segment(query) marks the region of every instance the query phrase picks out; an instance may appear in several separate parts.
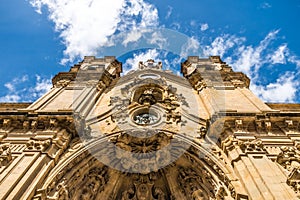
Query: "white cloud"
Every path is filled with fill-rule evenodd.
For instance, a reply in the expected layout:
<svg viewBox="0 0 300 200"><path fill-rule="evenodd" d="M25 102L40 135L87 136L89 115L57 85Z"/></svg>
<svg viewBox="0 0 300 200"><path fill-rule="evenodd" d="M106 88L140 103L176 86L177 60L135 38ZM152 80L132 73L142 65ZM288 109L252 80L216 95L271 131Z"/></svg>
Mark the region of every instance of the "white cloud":
<svg viewBox="0 0 300 200"><path fill-rule="evenodd" d="M238 45L245 41L245 38L241 37L237 37L233 35L225 34L225 35L217 37L210 45L204 45L203 50L203 52L204 56L219 55L222 57L227 51L236 45Z"/></svg>
<svg viewBox="0 0 300 200"><path fill-rule="evenodd" d="M197 24L196 20L191 20L190 23L191 26L196 26Z"/></svg>
<svg viewBox="0 0 300 200"><path fill-rule="evenodd" d="M270 60L266 59L266 58L270 56L262 56L266 53L263 51L265 51L269 48L269 44L275 39L276 39L276 36L279 31L280 30L274 30L276 31L271 31L259 44L258 46L254 47L251 45L249 46L241 45L240 44L236 50L235 55L237 58L234 63L231 63L234 69L240 71L244 72L252 78L255 78L255 76L262 65L263 65Z"/></svg>
<svg viewBox="0 0 300 200"><path fill-rule="evenodd" d="M11 94L7 94L7 95L0 97L0 102L17 102L21 100L21 97L19 95L13 94L9 95Z"/></svg>
<svg viewBox="0 0 300 200"><path fill-rule="evenodd" d="M267 2L264 2L260 4L259 8L266 9L270 8L273 6L271 4Z"/></svg>
<svg viewBox="0 0 300 200"><path fill-rule="evenodd" d="M137 41L138 40L142 37L143 33L142 34L141 30L139 30L135 29L135 30L130 31L127 35L125 39L122 43L125 47L126 45L127 47L128 43Z"/></svg>
<svg viewBox="0 0 300 200"><path fill-rule="evenodd" d="M279 47L278 48L273 54L272 53L270 59L272 63L273 64L285 64L286 62L286 56L288 56L288 51L287 44L284 44Z"/></svg>
<svg viewBox="0 0 300 200"><path fill-rule="evenodd" d="M7 84L6 82L4 86L10 91L13 92L15 89L13 84L9 82Z"/></svg>
<svg viewBox="0 0 300 200"><path fill-rule="evenodd" d="M298 86L299 86L300 82L293 73L287 71L284 75L277 79L275 83L269 83L269 84L265 86L252 84L250 88L253 92L263 100L267 102L293 102L295 98Z"/></svg>
<svg viewBox="0 0 300 200"><path fill-rule="evenodd" d="M207 23L202 24L200 26L200 30L202 31L206 31L209 27Z"/></svg>
<svg viewBox="0 0 300 200"><path fill-rule="evenodd" d="M220 55L224 61L226 61L236 71L241 71L251 78L251 84L250 89L264 101L281 102L292 102L299 97L297 97L297 90L300 84L299 77L299 73L294 73L288 72L283 75L278 75L278 77L274 77L278 70L283 70L278 68L277 64L289 64L296 65L300 71L300 59L291 53L287 44L284 43L274 48L274 41L278 39L279 30L272 30L257 45L246 45L246 39L242 37L238 37L233 35L223 35L214 39L212 43L208 45L204 45L204 56L215 55ZM260 73L260 71L264 67L266 71L268 69L276 72L268 77L263 77ZM277 79L275 82L268 81L271 77Z"/></svg>
<svg viewBox="0 0 300 200"><path fill-rule="evenodd" d="M149 26L158 26L158 14L157 10L153 5L143 1L144 0L114 0L110 1L88 0L30 0L31 4L37 9L37 12L41 13L42 7L46 6L49 12L49 19L54 22L56 31L60 32L60 36L66 48L64 52L65 58L61 61L64 63L69 61L73 61L77 58L87 55L95 55L98 49L103 46L112 45L107 38L111 36L118 30L121 31L128 31Z"/></svg>
<svg viewBox="0 0 300 200"><path fill-rule="evenodd" d="M165 19L167 19L171 16L173 9L173 7L169 6L168 5L168 9Z"/></svg>
<svg viewBox="0 0 300 200"><path fill-rule="evenodd" d="M47 79L40 77L42 76L36 75L36 82L34 87L30 88L31 92L31 95L34 97L39 97L43 95L43 94L47 92L52 88L52 84L51 79Z"/></svg>
<svg viewBox="0 0 300 200"><path fill-rule="evenodd" d="M14 87L17 85L25 82L28 81L28 77L27 75L23 75L22 77L15 78L11 81L4 84L4 85L9 91L10 92L15 92L16 88Z"/></svg>
<svg viewBox="0 0 300 200"><path fill-rule="evenodd" d="M153 44L158 45L159 48L160 46L161 50L167 43L167 39L165 38L164 37L161 32L157 31L153 32L155 33L152 33L151 37L147 39L149 40L147 41L149 44Z"/></svg>
<svg viewBox="0 0 300 200"><path fill-rule="evenodd" d="M4 96L0 97L0 102L17 102L21 101L24 102L33 101L35 100L51 89L52 86L51 79L43 78L39 75L36 75L35 80L30 80L28 76L24 75L25 76L15 78L11 81L6 83L4 85L8 90L6 94Z"/></svg>
<svg viewBox="0 0 300 200"><path fill-rule="evenodd" d="M186 44L185 44L182 46L180 55L181 57L185 57L186 58L188 56L195 55L199 55L200 51L200 44L198 40L194 37L190 37L192 38L188 38Z"/></svg>
<svg viewBox="0 0 300 200"><path fill-rule="evenodd" d="M171 28L178 31L181 27L180 23L178 22L173 22L170 26Z"/></svg>
<svg viewBox="0 0 300 200"><path fill-rule="evenodd" d="M287 58L288 61L294 64L296 64L296 65L299 69L300 71L300 59L296 56L292 55L288 55L290 56Z"/></svg>

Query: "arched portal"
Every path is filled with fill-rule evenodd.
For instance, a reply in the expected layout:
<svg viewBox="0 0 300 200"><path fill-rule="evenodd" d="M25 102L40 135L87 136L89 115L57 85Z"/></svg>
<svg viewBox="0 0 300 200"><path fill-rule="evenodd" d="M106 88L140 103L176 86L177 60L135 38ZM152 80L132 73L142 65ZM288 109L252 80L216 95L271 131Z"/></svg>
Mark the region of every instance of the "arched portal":
<svg viewBox="0 0 300 200"><path fill-rule="evenodd" d="M131 200L180 199L184 200L195 199L230 199L234 197L235 191L232 181L236 181L233 177L229 177L228 174L232 174L213 152L209 152L205 148L182 136L173 144L179 147L183 143L191 145L180 157L164 167L148 172L146 170L139 173L118 170L122 162L121 157L117 157L108 161L103 157L97 157L101 155L113 156L117 149L109 149L105 141L110 140L113 144L117 144L124 149L129 149L124 141L125 132L116 132L107 137L94 139L84 146L79 143L75 143L73 150L69 151L63 160L55 166L40 188L36 192L36 198L47 199L114 199ZM153 149L162 148L164 144L159 143L161 137L169 137L171 133L159 133L153 137L152 143L147 146L156 145ZM150 147L147 151L137 146L130 151L138 151L146 154L152 151ZM160 157L156 154L156 159L163 163L169 156ZM143 163L145 168L152 163L147 163ZM171 157L178 157L178 155L169 155ZM163 138L165 142L168 138ZM141 142L140 147L144 146ZM176 154L176 152L171 153Z"/></svg>

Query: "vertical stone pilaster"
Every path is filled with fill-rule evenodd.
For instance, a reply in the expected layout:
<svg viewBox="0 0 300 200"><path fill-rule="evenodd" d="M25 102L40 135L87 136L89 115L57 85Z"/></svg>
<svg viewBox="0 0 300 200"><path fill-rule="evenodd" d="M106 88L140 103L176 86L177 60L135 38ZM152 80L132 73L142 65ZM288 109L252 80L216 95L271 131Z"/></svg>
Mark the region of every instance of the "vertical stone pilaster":
<svg viewBox="0 0 300 200"><path fill-rule="evenodd" d="M286 183L286 176L278 167L278 165L268 158L267 154L261 141L259 140L246 141L237 140L234 136L230 136L222 142L222 146L228 157L234 170L241 180L242 183L246 189L251 199L296 199L296 195L292 190Z"/></svg>

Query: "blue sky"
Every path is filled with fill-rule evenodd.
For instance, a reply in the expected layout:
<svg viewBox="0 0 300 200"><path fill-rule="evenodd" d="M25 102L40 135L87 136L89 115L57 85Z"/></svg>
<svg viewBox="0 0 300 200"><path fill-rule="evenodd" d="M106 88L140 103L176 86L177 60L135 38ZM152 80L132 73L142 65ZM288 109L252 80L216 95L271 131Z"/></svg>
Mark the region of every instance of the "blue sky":
<svg viewBox="0 0 300 200"><path fill-rule="evenodd" d="M151 1L141 0L115 0L109 1L95 0L3 0L0 6L0 37L1 41L0 50L1 65L0 72L0 102L8 102L33 101L51 88L51 78L60 71L68 71L71 66L81 60L84 55L116 55L123 64L125 73L130 67L135 68L138 61L150 58L163 61L165 67L175 71L179 69L179 63L188 55L197 55L203 57L211 55L219 55L237 71L245 72L252 80L250 89L263 100L269 102L300 102L300 43L299 36L300 28L298 20L300 16L300 0L283 1L279 0L266 1L248 0L239 1L235 0L191 0L187 1L169 0L155 0Z"/></svg>

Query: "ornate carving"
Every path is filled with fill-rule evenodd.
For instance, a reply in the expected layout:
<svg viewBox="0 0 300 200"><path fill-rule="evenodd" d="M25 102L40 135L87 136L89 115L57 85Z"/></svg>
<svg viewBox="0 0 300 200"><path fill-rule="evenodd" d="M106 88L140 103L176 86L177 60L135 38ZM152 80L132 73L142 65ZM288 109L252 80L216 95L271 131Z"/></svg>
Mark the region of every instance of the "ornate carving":
<svg viewBox="0 0 300 200"><path fill-rule="evenodd" d="M66 87L71 81L72 80L63 79L58 81L57 81L54 86L57 87Z"/></svg>
<svg viewBox="0 0 300 200"><path fill-rule="evenodd" d="M155 186L154 181L155 180L152 180L150 176L146 175L139 175L136 181L134 181L134 187L130 187L124 191L123 190L121 200L164 200L166 199L166 195L162 188Z"/></svg>
<svg viewBox="0 0 300 200"><path fill-rule="evenodd" d="M23 123L23 129L26 131L30 129L30 122L25 120Z"/></svg>
<svg viewBox="0 0 300 200"><path fill-rule="evenodd" d="M12 119L3 119L3 128L6 130L10 128L12 124Z"/></svg>
<svg viewBox="0 0 300 200"><path fill-rule="evenodd" d="M271 132L272 128L272 124L271 121L265 121L265 127L267 132Z"/></svg>
<svg viewBox="0 0 300 200"><path fill-rule="evenodd" d="M287 179L287 184L291 186L298 195L300 192L300 167L298 166L294 168L293 169L289 175Z"/></svg>
<svg viewBox="0 0 300 200"><path fill-rule="evenodd" d="M194 87L199 94L203 89L207 87L207 83L202 79L201 80L197 80L199 81L195 83Z"/></svg>
<svg viewBox="0 0 300 200"><path fill-rule="evenodd" d="M49 128L54 129L52 128L56 127L56 131L60 129L65 129L73 135L75 135L76 130L75 130L72 117L73 112L69 115L70 116L66 115L61 116L57 115L54 116L50 115L47 116L43 115L31 117L26 117L18 115L14 116L13 117L8 119L6 118L2 118L3 122L1 128L5 130L5 132L12 132L13 130L17 130L17 133L21 131L27 133L28 131L35 132L38 130L43 131L43 130L48 131ZM50 126L51 123L51 128Z"/></svg>
<svg viewBox="0 0 300 200"><path fill-rule="evenodd" d="M99 81L96 86L96 87L98 91L102 92L107 86L103 81Z"/></svg>
<svg viewBox="0 0 300 200"><path fill-rule="evenodd" d="M38 126L38 122L35 120L34 119L31 123L31 128L34 132L36 130Z"/></svg>
<svg viewBox="0 0 300 200"><path fill-rule="evenodd" d="M265 152L264 146L261 140L260 139L256 139L256 140L241 142L239 144L240 147L243 152L246 153L261 152Z"/></svg>
<svg viewBox="0 0 300 200"><path fill-rule="evenodd" d="M81 192L80 199L86 200L95 199L98 193L102 192L104 189L105 185L108 181L108 177L109 179L107 172L108 168L106 167L100 168L94 167L96 168L92 168L83 180L84 184L82 190L81 188Z"/></svg>
<svg viewBox="0 0 300 200"><path fill-rule="evenodd" d="M70 199L85 199L87 200L92 199L96 199L97 195L102 192L109 179L108 172L108 168L104 166L105 167L93 167L86 171L81 169L77 170L75 174L70 178L65 178L67 177L61 178L60 182L53 182L46 192L49 199L65 200ZM52 186L56 184L58 185L56 187Z"/></svg>
<svg viewBox="0 0 300 200"><path fill-rule="evenodd" d="M259 133L264 131L268 133L272 131L273 125L272 127L272 123L268 118L266 119L260 119L255 121L256 125L257 132Z"/></svg>
<svg viewBox="0 0 300 200"><path fill-rule="evenodd" d="M51 139L46 139L42 140L40 139L32 138L26 143L27 149L28 150L34 150L43 151L47 149L50 145L51 143Z"/></svg>
<svg viewBox="0 0 300 200"><path fill-rule="evenodd" d="M2 166L6 166L12 159L12 156L10 146L9 144L0 144L0 169Z"/></svg>
<svg viewBox="0 0 300 200"><path fill-rule="evenodd" d="M126 109L131 109L137 106L133 105L143 105L147 107L155 104L159 104L166 111L165 118L165 124L178 124L181 120L181 105L189 106L185 99L182 95L177 95L176 93L177 89L170 85L160 86L155 85L157 84L146 84L142 85L136 86L133 90L126 87L122 89L125 98L118 97L120 96L110 98L110 104L115 111L112 115L112 119L119 124L123 124L128 123L129 113L131 112ZM162 116L156 116L159 118Z"/></svg>
<svg viewBox="0 0 300 200"><path fill-rule="evenodd" d="M195 199L202 200L207 199L210 197L209 196L202 186L203 182L201 178L193 169L189 168L182 168L182 166L179 170L179 174L177 178L178 182L181 187L183 193L186 195L187 199Z"/></svg>
<svg viewBox="0 0 300 200"><path fill-rule="evenodd" d="M57 147L61 149L65 149L68 144L70 140L70 135L65 131L61 131L57 133L55 138L52 141L52 143L56 145Z"/></svg>
<svg viewBox="0 0 300 200"><path fill-rule="evenodd" d="M124 124L129 122L127 121L129 116L129 114L125 112L120 111L115 113L112 115L112 120L113 122L117 122L119 124Z"/></svg>
<svg viewBox="0 0 300 200"><path fill-rule="evenodd" d="M59 183L56 188L58 192L58 198L56 199L61 200L66 200L70 199L69 193L68 190L69 189L67 185L66 184L66 180L65 177L62 181L62 182Z"/></svg>
<svg viewBox="0 0 300 200"><path fill-rule="evenodd" d="M79 136L83 139L90 139L91 137L91 128L88 126L87 125L84 117L79 114L80 113L75 113L74 116L74 126L76 127L76 131Z"/></svg>
<svg viewBox="0 0 300 200"><path fill-rule="evenodd" d="M206 133L207 135L207 131L206 127L203 126L202 125L197 133L200 135L196 138L202 139L200 138L205 138Z"/></svg>
<svg viewBox="0 0 300 200"><path fill-rule="evenodd" d="M230 195L235 198L236 193L234 188L230 180L220 167L207 155L203 156L203 160L199 161L198 159L199 155L194 150L192 154L184 154L190 165L186 166L182 166L178 168L179 173L177 179L179 184L182 191L187 197L187 199L224 199L224 197ZM215 149L216 153L221 151ZM220 157L222 156L218 155Z"/></svg>
<svg viewBox="0 0 300 200"><path fill-rule="evenodd" d="M235 138L234 136L230 135L222 142L222 147L225 153L227 153L233 149L239 147L242 151L244 153L266 153L266 151L262 142L260 139L257 139L249 141L242 141Z"/></svg>
<svg viewBox="0 0 300 200"><path fill-rule="evenodd" d="M132 96L132 91L136 91L132 89L135 89L140 87L151 86L157 86L161 88L166 88L168 86L166 80L163 78L156 79L148 78L143 79L141 78L135 78L134 81L122 88L121 87L121 92L124 97L130 98L131 94Z"/></svg>
<svg viewBox="0 0 300 200"><path fill-rule="evenodd" d="M111 106L119 110L124 107L127 107L129 104L129 99L123 99L118 96L112 96L114 97L110 97L110 106Z"/></svg>
<svg viewBox="0 0 300 200"><path fill-rule="evenodd" d="M229 135L224 141L223 140L221 145L224 152L227 153L235 148L235 147L240 145L241 143L241 141L237 140L233 135Z"/></svg>
<svg viewBox="0 0 300 200"><path fill-rule="evenodd" d="M179 100L178 102L178 97L173 93L174 89L176 91L174 88L170 87L169 87L167 91L166 91L164 96L164 100L163 104L165 105L166 111L166 117L167 123L173 123L173 122L177 124L178 123L181 121L180 104Z"/></svg>
<svg viewBox="0 0 300 200"><path fill-rule="evenodd" d="M171 159L171 155L168 148L167 148L170 143L171 137L163 133L158 133L150 137L141 137L146 133L142 133L138 138L131 135L139 133L126 134L128 133L122 133L116 138L111 140L116 146L111 148L110 153L115 154L115 156L118 161L112 161L113 163L117 163L121 165L122 169L134 171L144 173L148 173L159 168L159 166L163 166L169 163Z"/></svg>
<svg viewBox="0 0 300 200"><path fill-rule="evenodd" d="M295 167L300 168L300 156L299 145L291 147L283 146L281 147L281 151L278 155L276 161L286 169L290 171L292 171Z"/></svg>
<svg viewBox="0 0 300 200"><path fill-rule="evenodd" d="M36 120L32 120L30 124L30 120L24 120L23 123L23 129L25 132L30 130L31 129L32 131L36 131L38 127L38 121Z"/></svg>
<svg viewBox="0 0 300 200"><path fill-rule="evenodd" d="M54 118L52 118L51 120L50 118L49 127L50 129L54 129L58 127L58 120Z"/></svg>
<svg viewBox="0 0 300 200"><path fill-rule="evenodd" d="M235 127L237 131L242 131L243 129L243 121L241 119L237 119L236 121L235 119Z"/></svg>
<svg viewBox="0 0 300 200"><path fill-rule="evenodd" d="M285 122L288 128L292 128L293 126L293 120L292 120L288 119L290 120L285 120Z"/></svg>
<svg viewBox="0 0 300 200"><path fill-rule="evenodd" d="M139 103L143 105L152 105L156 103L158 101L155 98L154 94L153 96L153 89L151 88L146 88L141 95L138 100Z"/></svg>
<svg viewBox="0 0 300 200"><path fill-rule="evenodd" d="M147 60L144 64L141 60L139 63L139 69L148 69L146 68L155 69L162 69L162 62L159 62L156 64L153 59L151 59Z"/></svg>

